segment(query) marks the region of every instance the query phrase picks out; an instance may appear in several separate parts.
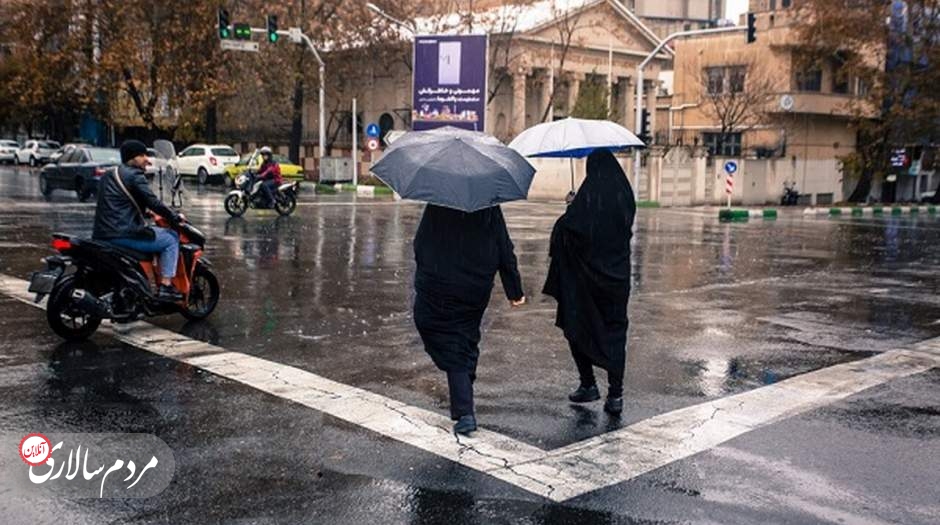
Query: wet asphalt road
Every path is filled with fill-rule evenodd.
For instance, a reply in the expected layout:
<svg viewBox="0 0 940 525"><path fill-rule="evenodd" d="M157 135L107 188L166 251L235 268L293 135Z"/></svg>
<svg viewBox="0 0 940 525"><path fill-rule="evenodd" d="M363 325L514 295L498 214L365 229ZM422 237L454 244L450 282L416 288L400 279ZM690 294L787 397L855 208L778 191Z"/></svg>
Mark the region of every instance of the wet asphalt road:
<svg viewBox="0 0 940 525"><path fill-rule="evenodd" d="M184 523L937 523L940 515L940 368L892 381L821 408L777 422L628 481L557 504L447 460L231 380L114 341L104 333L81 345L62 344L47 328L42 312L0 295L0 430L16 434L39 431L154 433L176 453L176 480L161 496L146 500L27 500L0 494L0 513L11 523L165 522ZM530 304L512 311L497 285L486 317L477 391L478 418L482 426L547 451L685 407L770 385L795 376L940 336L940 220L935 216L827 219L786 212L779 221L720 225L713 210L640 210L638 218L624 415L615 421L595 407L572 407L564 398L578 380L561 334L553 325L554 302L538 293L546 273L548 234L563 204L523 203L504 206ZM411 320L412 238L423 207L417 203L306 193L294 217L255 212L231 220L221 208L222 190L191 190L183 211L209 234L208 255L222 279L222 303L207 323L186 323L180 318L156 319L157 325L218 346L299 368L424 409L446 414L446 383L423 352ZM72 193L57 192L49 204L40 198L35 172L0 166L0 273L24 278L46 254L50 232L90 233L94 204L79 204Z"/></svg>

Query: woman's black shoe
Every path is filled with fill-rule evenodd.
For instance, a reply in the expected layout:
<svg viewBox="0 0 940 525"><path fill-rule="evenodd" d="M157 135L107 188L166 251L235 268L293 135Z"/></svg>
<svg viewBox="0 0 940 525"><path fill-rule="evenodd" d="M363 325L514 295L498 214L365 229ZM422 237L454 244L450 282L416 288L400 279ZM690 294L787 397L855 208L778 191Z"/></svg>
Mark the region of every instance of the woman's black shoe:
<svg viewBox="0 0 940 525"><path fill-rule="evenodd" d="M472 432L477 430L477 424L474 415L465 415L460 417L454 426L454 433L462 435L468 435Z"/></svg>
<svg viewBox="0 0 940 525"><path fill-rule="evenodd" d="M608 397L605 403L604 407L604 411L612 415L620 415L623 409L623 397Z"/></svg>
<svg viewBox="0 0 940 525"><path fill-rule="evenodd" d="M568 396L569 400L574 403L585 403L595 401L600 399L600 394L597 385L593 385L589 387L581 386Z"/></svg>

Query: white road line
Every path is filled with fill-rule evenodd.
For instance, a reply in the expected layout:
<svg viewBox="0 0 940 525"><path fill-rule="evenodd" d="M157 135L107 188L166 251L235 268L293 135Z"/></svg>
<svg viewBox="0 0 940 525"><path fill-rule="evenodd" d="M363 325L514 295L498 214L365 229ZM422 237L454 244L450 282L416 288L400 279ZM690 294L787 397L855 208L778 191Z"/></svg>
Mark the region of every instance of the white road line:
<svg viewBox="0 0 940 525"><path fill-rule="evenodd" d="M500 479L530 492L559 502L611 485L627 481L648 472L715 447L752 430L841 400L875 386L940 366L940 338L919 343L908 349L892 350L870 358L825 368L743 393L662 414L612 432L547 452L495 432L481 430L471 438L456 438L450 433L451 421L444 416L292 367L201 342L141 321L127 334L112 332L118 340L153 353L185 363L322 412ZM26 281L0 274L0 292L33 305Z"/></svg>

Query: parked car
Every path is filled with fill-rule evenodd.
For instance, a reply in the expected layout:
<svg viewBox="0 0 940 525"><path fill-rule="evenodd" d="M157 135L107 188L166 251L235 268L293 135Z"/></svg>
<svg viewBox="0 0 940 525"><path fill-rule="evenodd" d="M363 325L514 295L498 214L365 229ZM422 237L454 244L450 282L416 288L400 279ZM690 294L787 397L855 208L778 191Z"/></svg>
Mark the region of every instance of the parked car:
<svg viewBox="0 0 940 525"><path fill-rule="evenodd" d="M0 140L0 163L16 163L16 153L21 147L18 142L11 140Z"/></svg>
<svg viewBox="0 0 940 525"><path fill-rule="evenodd" d="M921 192L920 197L920 202L923 203L928 203L932 202L936 192L936 190L932 190L934 191Z"/></svg>
<svg viewBox="0 0 940 525"><path fill-rule="evenodd" d="M74 143L67 143L63 145L51 155L49 160L53 162L57 161L60 157L77 147L89 147L92 145L85 143L78 142Z"/></svg>
<svg viewBox="0 0 940 525"><path fill-rule="evenodd" d="M239 160L239 156L235 150L229 146L221 145L194 144L183 150L177 157L170 162L170 166L180 174L186 176L195 176L200 184L205 184L210 181L222 182L225 177L227 167L235 165Z"/></svg>
<svg viewBox="0 0 940 525"><path fill-rule="evenodd" d="M28 140L24 146L16 152L16 161L20 164L28 164L34 167L38 166L50 160L53 153L55 153L61 146L58 142L43 140Z"/></svg>
<svg viewBox="0 0 940 525"><path fill-rule="evenodd" d="M278 163L283 177L293 179L303 179L303 169L300 165L294 164L286 157L279 155L273 155L273 160ZM237 165L226 167L226 173L228 178L225 182L230 186L234 186L235 179L248 168L248 162L252 158L253 154L247 154L242 156ZM260 167L262 159L259 155L254 155L251 167L254 171Z"/></svg>
<svg viewBox="0 0 940 525"><path fill-rule="evenodd" d="M44 197L49 198L54 190L67 190L74 191L80 201L84 202L96 194L99 179L112 168L120 165L120 153L118 149L81 146L73 149L59 158L57 162L47 164L42 169L39 175L40 190Z"/></svg>

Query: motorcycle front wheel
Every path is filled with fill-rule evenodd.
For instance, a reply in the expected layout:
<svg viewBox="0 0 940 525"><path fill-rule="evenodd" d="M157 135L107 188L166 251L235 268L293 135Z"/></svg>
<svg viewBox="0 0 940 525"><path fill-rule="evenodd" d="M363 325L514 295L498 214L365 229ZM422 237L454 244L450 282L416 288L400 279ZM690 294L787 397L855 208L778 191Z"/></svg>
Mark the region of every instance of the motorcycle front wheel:
<svg viewBox="0 0 940 525"><path fill-rule="evenodd" d="M192 283L188 295L185 308L181 310L182 315L189 320L195 321L207 318L214 310L218 303L220 296L220 287L217 279L210 269L200 263L193 272Z"/></svg>
<svg viewBox="0 0 940 525"><path fill-rule="evenodd" d="M292 214L296 207L296 196L289 194L288 194L277 197L275 204L275 208L278 214L282 216L287 216Z"/></svg>
<svg viewBox="0 0 940 525"><path fill-rule="evenodd" d="M243 215L247 209L248 205L246 198L241 198L237 193L226 197L224 204L225 209L228 214L233 217L239 217Z"/></svg>
<svg viewBox="0 0 940 525"><path fill-rule="evenodd" d="M94 316L81 311L76 305L72 297L73 292L77 287L75 275L66 275L59 280L50 294L46 309L47 319L51 329L62 338L72 342L83 341L87 339L96 331L102 320L100 317Z"/></svg>

